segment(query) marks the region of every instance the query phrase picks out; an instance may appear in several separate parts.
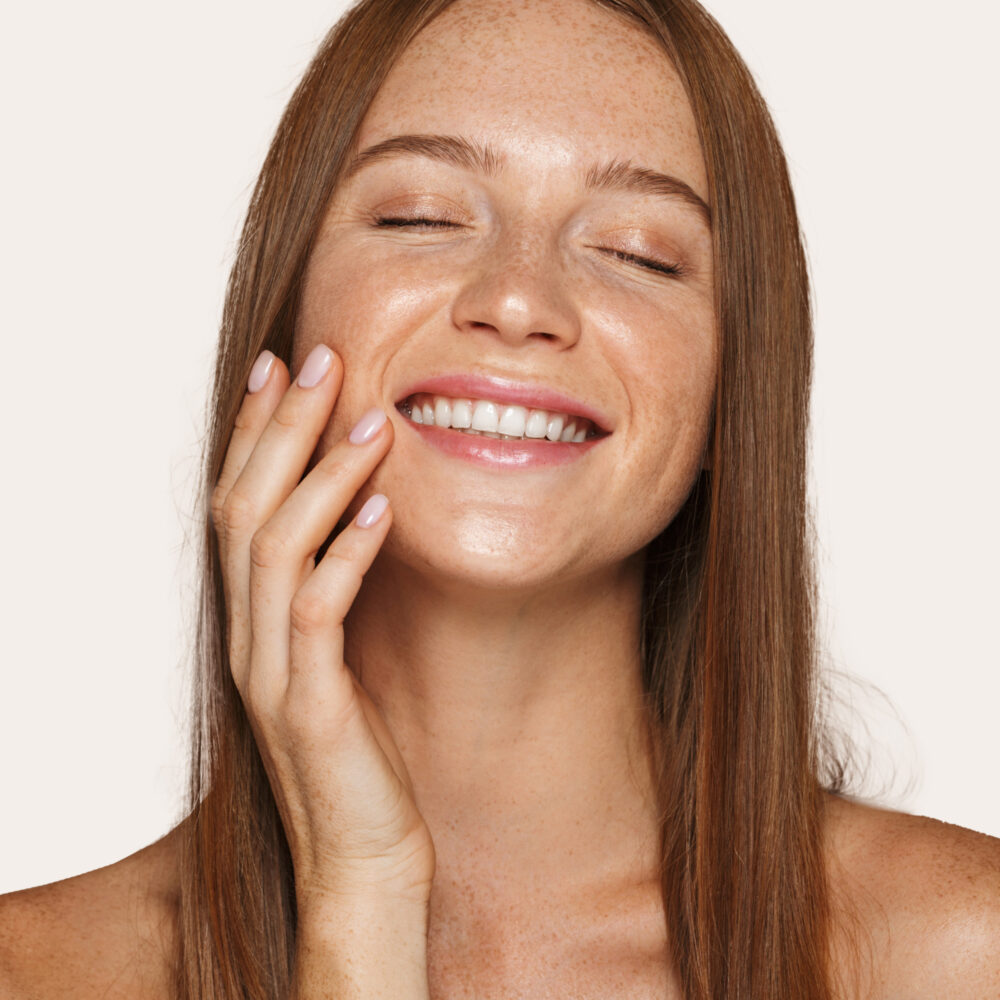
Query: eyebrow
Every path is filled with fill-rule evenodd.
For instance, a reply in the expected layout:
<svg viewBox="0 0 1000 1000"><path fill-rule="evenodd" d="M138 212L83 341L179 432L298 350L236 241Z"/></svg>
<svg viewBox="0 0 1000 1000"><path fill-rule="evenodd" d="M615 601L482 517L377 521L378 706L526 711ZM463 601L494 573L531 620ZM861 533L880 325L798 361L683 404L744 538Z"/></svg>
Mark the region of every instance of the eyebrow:
<svg viewBox="0 0 1000 1000"><path fill-rule="evenodd" d="M461 137L429 134L408 134L391 137L367 148L355 156L345 172L343 179L347 180L370 163L402 154L415 154L447 162L460 167L481 172L492 177L499 173L502 165L500 157L488 147Z"/></svg>
<svg viewBox="0 0 1000 1000"><path fill-rule="evenodd" d="M377 143L360 152L351 160L341 180L345 182L370 163L404 154L421 155L493 177L499 174L503 165L503 157L493 148L462 137L430 134L409 134L395 136ZM676 177L618 160L590 167L584 177L587 190L627 191L639 194L680 199L697 210L707 225L711 226L711 211L708 205L688 184Z"/></svg>
<svg viewBox="0 0 1000 1000"><path fill-rule="evenodd" d="M586 188L593 190L623 190L640 194L681 199L697 210L707 225L711 227L712 219L710 207L688 184L676 177L621 161L613 161L603 166L589 168L586 177Z"/></svg>

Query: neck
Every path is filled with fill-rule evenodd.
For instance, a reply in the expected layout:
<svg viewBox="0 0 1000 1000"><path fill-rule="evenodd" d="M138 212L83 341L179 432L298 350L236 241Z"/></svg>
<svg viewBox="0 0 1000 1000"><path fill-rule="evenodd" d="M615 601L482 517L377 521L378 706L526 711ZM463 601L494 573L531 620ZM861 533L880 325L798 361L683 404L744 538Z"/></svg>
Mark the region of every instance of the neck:
<svg viewBox="0 0 1000 1000"><path fill-rule="evenodd" d="M559 586L529 593L481 589L420 574L380 557L368 573L345 626L346 659L386 719L410 772L419 808L435 840L439 876L474 866L479 881L492 872L510 891L540 877L566 885L634 876L638 856L655 852L655 799L649 765L649 735L643 704L639 648L642 563L641 554L601 576L560 582Z"/></svg>

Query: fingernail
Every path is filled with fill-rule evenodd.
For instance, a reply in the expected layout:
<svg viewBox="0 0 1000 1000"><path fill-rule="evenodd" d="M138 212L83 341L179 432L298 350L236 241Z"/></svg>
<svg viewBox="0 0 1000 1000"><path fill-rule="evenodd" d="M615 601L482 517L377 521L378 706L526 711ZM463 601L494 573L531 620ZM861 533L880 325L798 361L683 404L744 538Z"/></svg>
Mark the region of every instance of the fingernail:
<svg viewBox="0 0 1000 1000"><path fill-rule="evenodd" d="M387 420L385 412L378 408L372 408L363 415L349 434L350 443L363 444L372 439Z"/></svg>
<svg viewBox="0 0 1000 1000"><path fill-rule="evenodd" d="M387 497L381 494L374 494L364 504L358 514L356 520L356 524L361 527L366 528L373 526L381 517L385 511L388 505L388 501Z"/></svg>
<svg viewBox="0 0 1000 1000"><path fill-rule="evenodd" d="M258 392L267 382L276 356L268 350L264 350L259 356L253 366L249 375L247 388L250 393Z"/></svg>
<svg viewBox="0 0 1000 1000"><path fill-rule="evenodd" d="M332 353L329 348L321 344L313 348L307 357L297 378L297 384L302 387L309 388L316 386L322 379L330 367L332 360Z"/></svg>

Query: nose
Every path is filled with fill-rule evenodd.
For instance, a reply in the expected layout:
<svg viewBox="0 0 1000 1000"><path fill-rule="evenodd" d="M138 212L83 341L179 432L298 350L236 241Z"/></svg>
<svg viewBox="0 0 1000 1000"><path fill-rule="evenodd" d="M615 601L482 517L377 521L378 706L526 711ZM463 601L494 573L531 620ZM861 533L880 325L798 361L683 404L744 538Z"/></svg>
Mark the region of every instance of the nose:
<svg viewBox="0 0 1000 1000"><path fill-rule="evenodd" d="M546 247L540 240L530 244L526 239L497 240L484 252L484 259L475 263L461 287L451 310L454 325L464 332L494 335L510 346L547 342L560 349L569 348L579 340L581 331L579 312L567 287L555 247Z"/></svg>

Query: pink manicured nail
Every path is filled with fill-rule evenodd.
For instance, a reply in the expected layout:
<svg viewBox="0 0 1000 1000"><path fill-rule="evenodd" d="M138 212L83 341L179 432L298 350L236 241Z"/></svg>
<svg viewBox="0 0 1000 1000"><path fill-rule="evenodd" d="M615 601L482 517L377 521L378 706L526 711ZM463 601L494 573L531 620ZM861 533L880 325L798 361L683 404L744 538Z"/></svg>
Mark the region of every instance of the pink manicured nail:
<svg viewBox="0 0 1000 1000"><path fill-rule="evenodd" d="M251 370L248 380L248 392L253 393L257 392L266 385L275 359L273 353L265 349L258 357Z"/></svg>
<svg viewBox="0 0 1000 1000"><path fill-rule="evenodd" d="M350 443L363 444L372 439L387 420L385 412L378 408L372 408L363 415L349 434Z"/></svg>
<svg viewBox="0 0 1000 1000"><path fill-rule="evenodd" d="M297 380L298 385L305 388L311 388L318 384L329 369L332 361L332 352L324 345L320 344L314 347L306 359L299 373Z"/></svg>
<svg viewBox="0 0 1000 1000"><path fill-rule="evenodd" d="M388 501L387 497L381 494L374 494L364 504L358 514L356 520L356 524L361 527L366 528L373 526L381 517L385 511L388 505Z"/></svg>

